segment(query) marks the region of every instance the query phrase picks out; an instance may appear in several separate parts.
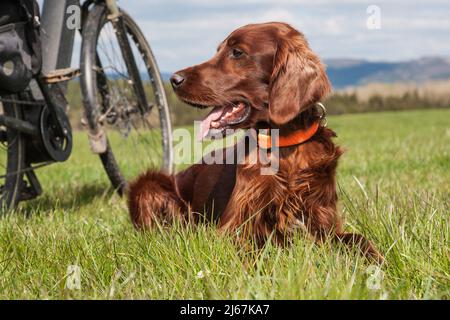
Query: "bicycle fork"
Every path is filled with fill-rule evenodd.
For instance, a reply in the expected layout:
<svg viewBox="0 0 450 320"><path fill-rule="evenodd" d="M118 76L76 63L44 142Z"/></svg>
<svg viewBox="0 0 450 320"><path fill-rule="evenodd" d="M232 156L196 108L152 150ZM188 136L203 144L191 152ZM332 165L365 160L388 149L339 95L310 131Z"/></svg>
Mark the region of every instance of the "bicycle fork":
<svg viewBox="0 0 450 320"><path fill-rule="evenodd" d="M106 0L106 4L109 12L108 18L112 23L117 35L119 44L129 75L131 81L138 101L138 106L142 116L151 110L150 109L145 92L140 73L133 55L132 49L129 41L127 35L126 27L116 2L116 0Z"/></svg>

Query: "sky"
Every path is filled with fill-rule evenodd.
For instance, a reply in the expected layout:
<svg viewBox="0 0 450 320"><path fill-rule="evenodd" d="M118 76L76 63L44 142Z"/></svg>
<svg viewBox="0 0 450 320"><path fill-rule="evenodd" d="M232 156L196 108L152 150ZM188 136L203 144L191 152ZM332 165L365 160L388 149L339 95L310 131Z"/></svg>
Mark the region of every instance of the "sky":
<svg viewBox="0 0 450 320"><path fill-rule="evenodd" d="M170 72L204 61L214 54L217 46L229 33L240 26L250 23L277 21L287 22L305 34L312 48L324 59L335 58L354 58L375 61L399 61L419 58L425 56L441 56L450 57L450 0L409 1L405 0L390 1L386 0L375 1L353 0L332 1L316 0L238 0L119 0L119 4L135 18L149 41L158 62L161 71ZM376 5L375 12L371 5Z"/></svg>
<svg viewBox="0 0 450 320"><path fill-rule="evenodd" d="M450 0L409 1L405 0L391 1L366 1L346 0L340 1L306 0L238 0L123 0L118 3L135 17L147 37L156 56L161 70L171 72L204 61L213 55L219 42L236 28L249 23L275 21L287 22L304 33L313 49L323 58L354 58L371 60L395 61L413 59L425 56L443 56L450 57ZM367 11L370 5L376 5L379 9L379 30L373 19L378 18L372 7ZM371 28L367 26L367 19Z"/></svg>

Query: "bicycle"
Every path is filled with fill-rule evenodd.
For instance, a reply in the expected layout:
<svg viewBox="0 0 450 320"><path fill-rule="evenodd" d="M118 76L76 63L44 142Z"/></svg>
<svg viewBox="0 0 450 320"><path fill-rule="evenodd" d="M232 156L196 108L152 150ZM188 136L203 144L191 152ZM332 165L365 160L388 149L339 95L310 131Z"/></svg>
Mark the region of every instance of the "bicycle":
<svg viewBox="0 0 450 320"><path fill-rule="evenodd" d="M25 90L0 97L3 107L0 113L0 143L4 146L0 156L0 166L6 173L0 175L0 214L17 206L18 202L33 199L43 192L34 170L53 163L66 161L72 152L72 131L67 112L67 102L65 97L67 82L79 76L84 110L83 124L87 130L92 152L99 155L112 186L121 196L125 192L128 180L140 171L152 166L171 172L173 156L170 115L162 79L152 51L142 32L131 16L117 6L116 0L86 0L82 4L77 0L44 0L41 29L47 35L42 37L44 49L42 71L33 78ZM65 22L70 8L79 8L81 15L81 53L79 70L69 68L73 51L75 30L68 29Z"/></svg>

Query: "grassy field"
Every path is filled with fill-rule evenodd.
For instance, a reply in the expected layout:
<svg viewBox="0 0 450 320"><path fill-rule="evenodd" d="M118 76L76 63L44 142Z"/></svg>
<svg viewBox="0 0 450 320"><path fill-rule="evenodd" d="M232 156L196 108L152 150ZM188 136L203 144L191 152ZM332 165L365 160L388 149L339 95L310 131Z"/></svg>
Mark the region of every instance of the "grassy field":
<svg viewBox="0 0 450 320"><path fill-rule="evenodd" d="M269 244L260 252L251 252L235 246L229 238L221 235L212 227L185 229L178 227L144 233L136 232L131 226L124 201L111 191L99 160L91 154L84 133L76 133L74 153L68 162L42 169L38 173L46 193L38 199L25 204L16 212L0 220L0 299L34 298L55 299L85 298L94 299L171 299L175 298L288 299L450 299L450 109L394 113L381 113L330 117L329 124L339 134L338 143L347 149L340 164L338 179L342 213L346 219L345 230L361 232L375 242L386 258L387 263L379 268L370 265L357 253L331 243L317 246L300 234L292 247L282 249ZM67 270L71 264L81 267L80 289L66 288Z"/></svg>

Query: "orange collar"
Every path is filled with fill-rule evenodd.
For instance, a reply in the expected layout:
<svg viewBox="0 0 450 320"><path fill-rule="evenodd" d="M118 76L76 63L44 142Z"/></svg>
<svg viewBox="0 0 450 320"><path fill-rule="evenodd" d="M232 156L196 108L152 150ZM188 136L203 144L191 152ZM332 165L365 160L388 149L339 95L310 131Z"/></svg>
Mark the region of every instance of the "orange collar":
<svg viewBox="0 0 450 320"><path fill-rule="evenodd" d="M320 121L315 121L311 126L306 129L296 131L286 136L279 136L277 141L275 141L277 147L287 147L297 145L307 141L316 133L319 127ZM273 147L272 142L271 136L266 134L258 133L258 147L265 149L269 149Z"/></svg>

